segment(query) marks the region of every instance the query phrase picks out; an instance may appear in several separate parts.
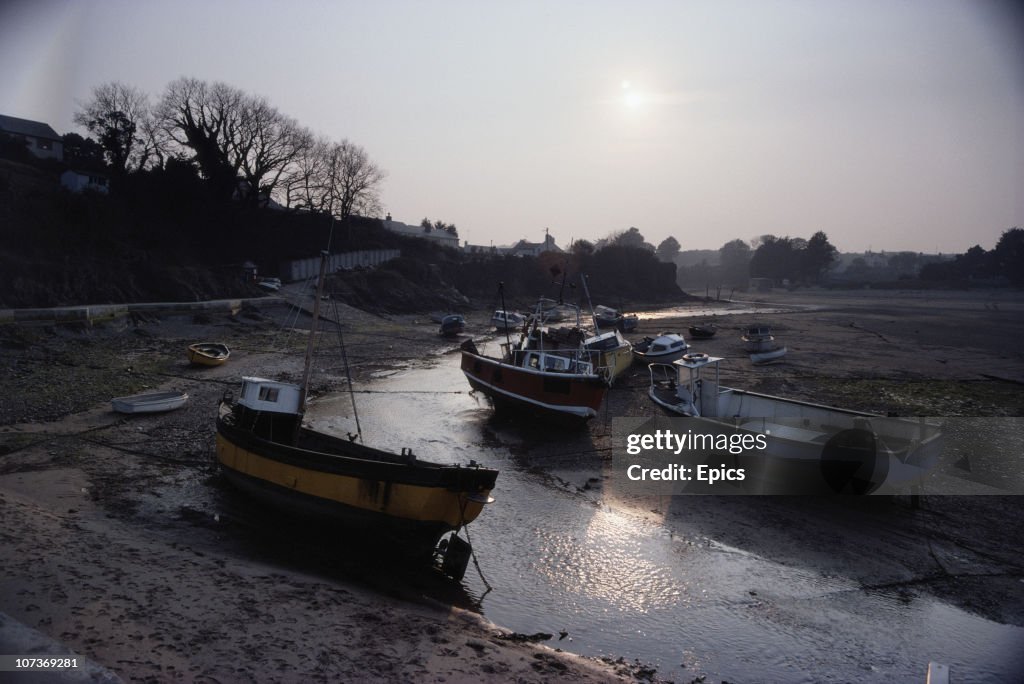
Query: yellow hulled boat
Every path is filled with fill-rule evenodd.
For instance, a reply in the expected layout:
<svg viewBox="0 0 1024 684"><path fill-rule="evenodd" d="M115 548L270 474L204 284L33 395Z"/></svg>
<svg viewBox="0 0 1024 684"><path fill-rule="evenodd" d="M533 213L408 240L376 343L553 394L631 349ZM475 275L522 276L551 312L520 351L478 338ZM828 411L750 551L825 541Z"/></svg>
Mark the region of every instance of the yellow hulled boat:
<svg viewBox="0 0 1024 684"><path fill-rule="evenodd" d="M207 342L193 344L188 347L188 358L190 362L197 365L212 366L218 366L223 364L230 356L230 349L224 343L218 343Z"/></svg>
<svg viewBox="0 0 1024 684"><path fill-rule="evenodd" d="M459 531L479 515L484 505L494 500L490 497L498 472L471 461L468 465L447 465L420 460L409 448L396 453L315 431L302 425L309 374L309 360L318 318L321 290L317 293L303 385L244 376L239 397L227 396L221 401L217 420L216 453L223 473L235 487L284 511L316 521L338 523L355 533L389 541L411 556L433 561L439 554L443 573L460 580L470 557L470 544L458 536ZM321 286L325 270L321 263Z"/></svg>

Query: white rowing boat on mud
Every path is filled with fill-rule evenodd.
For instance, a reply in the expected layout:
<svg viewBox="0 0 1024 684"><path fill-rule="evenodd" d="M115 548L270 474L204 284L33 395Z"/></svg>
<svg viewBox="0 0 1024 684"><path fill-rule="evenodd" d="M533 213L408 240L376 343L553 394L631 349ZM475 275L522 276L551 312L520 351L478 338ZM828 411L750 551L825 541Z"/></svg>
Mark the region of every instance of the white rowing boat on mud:
<svg viewBox="0 0 1024 684"><path fill-rule="evenodd" d="M778 348L766 351L751 353L749 355L751 362L757 365L770 363L780 359L785 356L787 352L787 348L784 346Z"/></svg>
<svg viewBox="0 0 1024 684"><path fill-rule="evenodd" d="M112 409L116 412L130 414L163 412L178 409L186 403L189 397L187 393L176 390L167 390L165 391L153 392L115 398L111 400Z"/></svg>

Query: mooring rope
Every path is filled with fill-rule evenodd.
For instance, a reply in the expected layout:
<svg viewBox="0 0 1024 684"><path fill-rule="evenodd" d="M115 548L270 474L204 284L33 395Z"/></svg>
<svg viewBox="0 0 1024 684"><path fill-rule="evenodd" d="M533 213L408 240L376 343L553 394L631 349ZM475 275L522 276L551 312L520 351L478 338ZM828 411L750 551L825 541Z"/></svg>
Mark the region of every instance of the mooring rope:
<svg viewBox="0 0 1024 684"><path fill-rule="evenodd" d="M465 507L469 500L464 500L461 506L460 515L462 522L461 528L465 530L467 541L470 547L471 558L482 582L487 590L484 594L489 593L493 588L486 579L478 560L469 532L468 523L465 523ZM459 533L456 530L456 535Z"/></svg>

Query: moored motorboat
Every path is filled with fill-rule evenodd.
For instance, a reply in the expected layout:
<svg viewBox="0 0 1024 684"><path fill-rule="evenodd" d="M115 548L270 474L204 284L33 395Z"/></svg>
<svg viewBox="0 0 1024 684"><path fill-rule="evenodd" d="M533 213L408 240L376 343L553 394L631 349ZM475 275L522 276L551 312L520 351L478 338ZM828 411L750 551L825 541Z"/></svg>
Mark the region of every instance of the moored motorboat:
<svg viewBox="0 0 1024 684"><path fill-rule="evenodd" d="M207 342L189 345L188 350L188 358L191 363L196 365L211 366L216 366L221 365L227 361L230 356L230 350L226 344L220 343Z"/></svg>
<svg viewBox="0 0 1024 684"><path fill-rule="evenodd" d="M744 342L752 363L757 364L766 364L780 359L787 354L787 348L778 344L770 327L766 326L754 326L749 328L741 338Z"/></svg>
<svg viewBox="0 0 1024 684"><path fill-rule="evenodd" d="M773 349L749 354L749 357L752 363L756 365L771 363L780 359L786 355L787 351L787 347L784 346Z"/></svg>
<svg viewBox="0 0 1024 684"><path fill-rule="evenodd" d="M568 328L550 328L545 313L553 310L561 321L570 305L549 306L550 301L542 299L526 331L520 335L517 342L510 341L501 345L502 353L500 357L489 356L481 353L471 339L462 344L461 368L471 386L489 397L498 408L506 407L529 411L550 420L577 424L595 416L607 390L608 380L598 372L592 360L593 353L583 346L584 335L580 329L578 308L571 307L575 314L576 325Z"/></svg>
<svg viewBox="0 0 1024 684"><path fill-rule="evenodd" d="M563 302L558 300L543 297L539 300L533 317L541 316L546 324L567 322L571 323L578 320L579 314L579 309L574 305Z"/></svg>
<svg viewBox="0 0 1024 684"><path fill-rule="evenodd" d="M130 414L164 412L180 408L186 403L189 397L187 393L176 390L167 390L120 397L115 398L111 400L112 409L116 412Z"/></svg>
<svg viewBox="0 0 1024 684"><path fill-rule="evenodd" d="M445 534L456 533L479 516L495 483L498 472L470 462L468 466L438 464L419 459L407 448L396 454L302 427L301 386L246 376L238 400L227 398L221 403L217 423L216 454L225 477L239 489L287 512L320 521L332 522L397 544L410 555L427 561ZM448 574L460 579L468 556L448 559ZM464 542L453 534L446 548L467 550Z"/></svg>
<svg viewBox="0 0 1024 684"><path fill-rule="evenodd" d="M606 332L600 333L584 340L583 347L596 355L598 371L606 375L610 383L631 367L632 359L632 345L621 334L617 329Z"/></svg>
<svg viewBox="0 0 1024 684"><path fill-rule="evenodd" d="M410 448L395 453L317 431L303 425L313 349L327 257L322 259L312 327L307 346L306 365L302 385L245 376L238 399L226 394L220 405L217 420L216 452L221 469L227 479L239 489L283 511L319 522L338 523L351 534L374 540L384 539L406 554L425 560L434 560L439 553L442 572L456 579L461 578L470 557L470 545L457 534L478 516L490 497L498 472L470 461L468 465L431 463L414 456Z"/></svg>
<svg viewBox="0 0 1024 684"><path fill-rule="evenodd" d="M927 420L894 418L720 386L720 358L693 352L670 364L652 364L649 369L651 377L649 396L656 404L675 414L693 419L688 426L696 434L762 436L764 447L729 456L749 470L758 471L757 482L764 493L813 493L826 492L863 493L891 492L919 484L924 475L934 466L941 451L941 426ZM716 464L722 454L709 452L695 457L709 456Z"/></svg>
<svg viewBox="0 0 1024 684"><path fill-rule="evenodd" d="M596 323L602 328L614 327L621 332L629 332L635 329L638 325L638 316L635 314L624 314L613 308L601 305L594 306L594 318Z"/></svg>
<svg viewBox="0 0 1024 684"><path fill-rule="evenodd" d="M596 305L593 310L593 316L596 323L601 327L617 327L621 321L622 317L620 312L613 308L602 305Z"/></svg>
<svg viewBox="0 0 1024 684"><path fill-rule="evenodd" d="M623 314L620 319L617 326L621 332L630 332L636 329L639 324L639 320L637 314Z"/></svg>
<svg viewBox="0 0 1024 684"><path fill-rule="evenodd" d="M526 321L526 317L516 312L499 309L495 310L491 318L491 325L499 331L510 330L517 330L523 326Z"/></svg>
<svg viewBox="0 0 1024 684"><path fill-rule="evenodd" d="M637 342L633 343L633 355L636 360L642 363L669 363L683 356L689 348L683 336L676 333L663 332L655 337L646 337Z"/></svg>
<svg viewBox="0 0 1024 684"><path fill-rule="evenodd" d="M705 324L703 325L698 325L690 326L688 330L691 338L694 339L709 339L714 337L716 333L716 326L713 324Z"/></svg>
<svg viewBox="0 0 1024 684"><path fill-rule="evenodd" d="M741 336L741 340L745 343L747 351L752 353L770 351L776 348L776 344L772 329L767 326L752 326Z"/></svg>
<svg viewBox="0 0 1024 684"><path fill-rule="evenodd" d="M453 337L464 332L466 322L464 316L457 314L450 314L443 317L440 323L439 334L446 337Z"/></svg>

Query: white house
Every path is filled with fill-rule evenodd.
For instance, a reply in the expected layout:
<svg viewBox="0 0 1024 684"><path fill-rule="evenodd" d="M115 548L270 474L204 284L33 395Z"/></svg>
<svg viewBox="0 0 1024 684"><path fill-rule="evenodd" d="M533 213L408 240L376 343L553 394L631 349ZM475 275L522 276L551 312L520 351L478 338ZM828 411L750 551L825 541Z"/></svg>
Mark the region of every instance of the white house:
<svg viewBox="0 0 1024 684"><path fill-rule="evenodd" d="M463 248L466 253L478 255L488 255L492 256L507 255L522 257L527 256L537 256L545 252L563 252L564 250L557 245L553 237L546 230L544 242L530 242L525 239L520 240L512 246L472 245L467 241Z"/></svg>
<svg viewBox="0 0 1024 684"><path fill-rule="evenodd" d="M52 158L63 162L63 149L62 138L46 123L23 119L4 115L0 115L0 132L25 141L30 153L39 158Z"/></svg>
<svg viewBox="0 0 1024 684"><path fill-rule="evenodd" d="M465 253L480 256L503 256L510 252L511 247L501 247L493 245L474 245L466 241L462 248Z"/></svg>
<svg viewBox="0 0 1024 684"><path fill-rule="evenodd" d="M87 190L96 192L105 193L109 192L109 178L104 174L96 172L89 172L73 170L67 170L61 175L60 180L62 186L73 192L79 193Z"/></svg>
<svg viewBox="0 0 1024 684"><path fill-rule="evenodd" d="M382 220L383 227L389 231L410 237L415 237L430 240L449 247L457 249L459 246L459 240L458 236L443 230L438 230L431 228L426 228L420 225L415 226L392 220L389 213L386 218Z"/></svg>
<svg viewBox="0 0 1024 684"><path fill-rule="evenodd" d="M515 256L538 256L544 252L563 252L564 250L557 246L553 237L552 237L545 228L545 238L543 242L535 243L522 239L509 249L509 253Z"/></svg>

